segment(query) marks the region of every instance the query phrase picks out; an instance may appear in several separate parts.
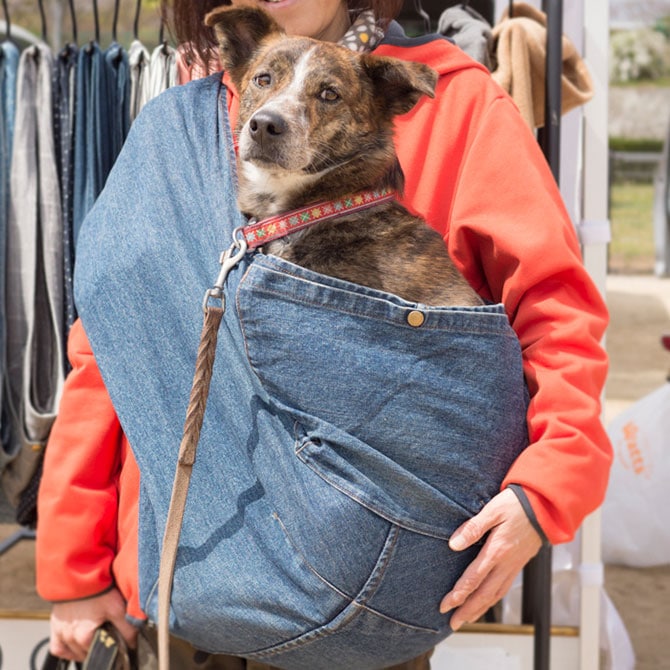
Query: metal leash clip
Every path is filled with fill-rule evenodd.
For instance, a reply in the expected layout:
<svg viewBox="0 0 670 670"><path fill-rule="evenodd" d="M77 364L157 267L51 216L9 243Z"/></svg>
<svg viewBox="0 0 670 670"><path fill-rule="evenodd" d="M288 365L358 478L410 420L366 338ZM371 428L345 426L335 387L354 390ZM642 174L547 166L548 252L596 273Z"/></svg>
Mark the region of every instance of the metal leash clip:
<svg viewBox="0 0 670 670"><path fill-rule="evenodd" d="M210 300L220 300L223 309L225 306L225 299L223 289L226 279L230 271L239 263L246 253L248 248L247 241L242 233L243 227L241 226L234 229L232 235L233 239L233 243L226 251L222 252L220 260L221 269L214 285L206 291L204 297L202 305L203 312L207 312Z"/></svg>

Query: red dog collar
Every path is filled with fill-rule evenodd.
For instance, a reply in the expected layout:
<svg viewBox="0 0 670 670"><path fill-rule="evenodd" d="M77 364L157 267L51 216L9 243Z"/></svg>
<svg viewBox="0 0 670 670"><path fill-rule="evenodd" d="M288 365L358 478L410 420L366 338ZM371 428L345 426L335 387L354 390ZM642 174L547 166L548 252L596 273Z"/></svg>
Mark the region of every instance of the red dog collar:
<svg viewBox="0 0 670 670"><path fill-rule="evenodd" d="M385 189L363 191L347 195L335 200L315 203L300 209L251 223L241 229L247 243L249 251L253 249L307 227L315 223L365 209L395 198L397 193L393 190Z"/></svg>

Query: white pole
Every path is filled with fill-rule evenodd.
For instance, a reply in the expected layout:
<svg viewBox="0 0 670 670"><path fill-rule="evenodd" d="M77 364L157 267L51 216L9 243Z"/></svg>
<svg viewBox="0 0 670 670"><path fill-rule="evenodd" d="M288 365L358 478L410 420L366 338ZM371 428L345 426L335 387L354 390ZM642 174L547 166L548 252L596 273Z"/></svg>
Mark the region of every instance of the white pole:
<svg viewBox="0 0 670 670"><path fill-rule="evenodd" d="M604 295L607 273L607 246L611 236L608 218L609 182L608 115L608 96L609 74L608 62L609 42L609 0L585 0L584 5L584 58L593 79L594 89L593 99L584 106L583 218L579 227L583 248L584 262L593 279ZM580 670L599 670L599 641L601 592L603 587L603 570L601 552L601 517L599 509L586 519L582 528L581 563Z"/></svg>

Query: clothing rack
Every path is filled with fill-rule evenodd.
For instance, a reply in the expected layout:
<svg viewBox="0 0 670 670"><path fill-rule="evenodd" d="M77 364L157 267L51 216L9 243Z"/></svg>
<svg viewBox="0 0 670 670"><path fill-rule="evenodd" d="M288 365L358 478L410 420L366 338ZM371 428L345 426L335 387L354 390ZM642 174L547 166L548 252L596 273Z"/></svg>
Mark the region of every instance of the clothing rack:
<svg viewBox="0 0 670 670"><path fill-rule="evenodd" d="M65 355L67 334L76 317L72 286L75 244L78 228L102 188L135 117L145 103L178 81L177 51L163 42L150 51L137 39L126 49L116 42L120 0L116 0L111 28L112 44L101 49L97 0L93 0L94 38L78 46L78 27L73 0L69 0L72 39L59 50L49 46L47 36L60 42L56 25L48 36L44 0L35 2L41 21L41 40L12 28L7 0L2 1L7 34L0 35L3 92L0 137L2 145L0 248L10 261L0 281L0 379L0 401L4 405L0 426L3 442L0 451L0 481L5 497L16 510L16 522L27 529L35 527L35 503L40 474L39 465L57 407L68 362ZM35 318L50 326L40 329L39 351L27 342ZM0 545L0 556L18 541L34 537L33 533L20 531ZM39 307L39 315L23 309L24 293L40 292L30 303ZM35 267L49 266L43 281L35 280ZM40 394L23 393L37 378ZM48 222L36 218L40 206L50 216ZM21 244L23 234L34 236L36 244ZM138 28L141 0L137 0L134 25ZM40 152L25 144L34 142L39 131ZM13 197L22 203L22 207L9 207ZM40 168L27 164L34 159L40 161ZM25 194L16 185L24 179ZM21 85L22 98L16 94Z"/></svg>
<svg viewBox="0 0 670 670"><path fill-rule="evenodd" d="M545 124L538 132L538 140L557 184L560 182L560 153L562 50L563 20L563 0L542 0L542 9L547 17L547 36L545 88ZM534 670L549 670L550 662L552 576L552 551L550 545L542 548L538 554L526 567L523 573L522 622L532 624L534 628ZM513 1L509 1L509 14L513 16Z"/></svg>

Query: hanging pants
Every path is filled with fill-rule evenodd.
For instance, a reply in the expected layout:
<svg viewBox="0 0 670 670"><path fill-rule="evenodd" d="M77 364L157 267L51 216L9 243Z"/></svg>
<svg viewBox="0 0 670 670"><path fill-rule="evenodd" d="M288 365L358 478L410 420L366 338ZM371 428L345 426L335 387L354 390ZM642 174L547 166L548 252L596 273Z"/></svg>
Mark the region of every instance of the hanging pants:
<svg viewBox="0 0 670 670"><path fill-rule="evenodd" d="M64 379L62 221L52 119L52 54L47 46L32 46L22 52L17 79L17 101L11 176L11 197L6 248L8 263L6 275L7 365L6 389L9 406L11 434L3 458L10 461L2 474L4 488L10 502L17 506L21 494L34 474L58 407Z"/></svg>

